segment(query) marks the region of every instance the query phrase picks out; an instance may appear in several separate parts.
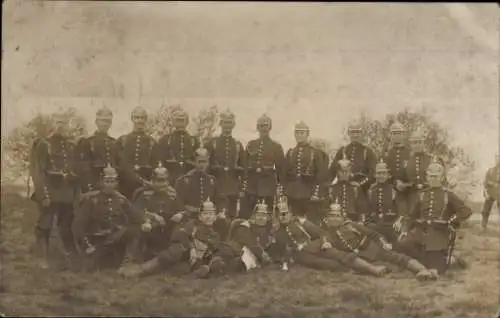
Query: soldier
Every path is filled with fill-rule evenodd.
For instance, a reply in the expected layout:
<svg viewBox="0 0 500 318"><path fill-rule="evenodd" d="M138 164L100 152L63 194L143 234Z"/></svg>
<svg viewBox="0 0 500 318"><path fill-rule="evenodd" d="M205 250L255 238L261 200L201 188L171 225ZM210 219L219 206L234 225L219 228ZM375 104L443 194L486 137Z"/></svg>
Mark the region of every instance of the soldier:
<svg viewBox="0 0 500 318"><path fill-rule="evenodd" d="M118 165L118 169L120 177L120 192L130 199L135 191L140 187L150 184L153 168L156 165L152 155L152 151L155 145L154 139L145 132L147 120L147 113L143 108L139 107L133 110L131 114L131 119L134 125L134 129L131 133L119 137L116 143Z"/></svg>
<svg viewBox="0 0 500 318"><path fill-rule="evenodd" d="M394 264L406 269L415 274L418 279L437 279L437 273L430 271L423 265L416 260L405 255L392 250L392 245L385 240L382 235L369 228L345 219L342 214L341 207L337 204L333 204L324 223L329 234L329 241L333 247L348 253L352 252L361 258L369 262L380 261ZM382 275L388 271L384 268L370 266L373 268L368 267L371 273Z"/></svg>
<svg viewBox="0 0 500 318"><path fill-rule="evenodd" d="M241 180L243 175L245 163L244 162L245 158L243 144L232 137L232 131L235 126L235 121L234 114L228 110L220 115L220 119L221 135L210 140L205 146L210 153L210 173L216 178L219 189L219 195L226 198L228 215L231 219L237 217L237 202L239 197L242 196L242 184Z"/></svg>
<svg viewBox="0 0 500 318"><path fill-rule="evenodd" d="M134 261L137 256L136 239L143 221L142 214L133 208L129 200L116 190L118 175L115 169L109 165L103 169L102 189L89 192L83 195L75 216L72 227L76 244L84 258L84 266L86 270L90 271L105 267L118 267L130 261Z"/></svg>
<svg viewBox="0 0 500 318"><path fill-rule="evenodd" d="M353 123L348 126L348 134L351 142L347 145L340 148L337 152L328 170L330 183L337 177L337 174L340 169L338 163L342 158L346 158L350 160L352 164L353 183L357 186L362 188L365 192L373 181L373 177L376 160L376 155L372 149L362 144L363 133L361 125Z"/></svg>
<svg viewBox="0 0 500 318"><path fill-rule="evenodd" d="M174 225L181 221L181 213L183 208L177 199L175 189L169 184L168 179L169 175L167 169L162 166L160 162L158 167L154 171L154 175L153 182L151 186L138 189L134 195L133 201L135 206L139 211L143 212L147 222L146 232L142 234L141 243L141 249L145 249L145 256L147 259L157 255L161 251L167 249Z"/></svg>
<svg viewBox="0 0 500 318"><path fill-rule="evenodd" d="M193 276L200 278L205 278L212 274L217 274L224 270L227 266L224 262L224 258L217 253L221 246L222 241L221 236L215 229L213 225L217 222L217 214L215 205L208 199L204 203L200 212L198 213L197 218L189 220L188 222L177 225L172 234L171 243L167 249L163 251L156 257L140 265L132 264L122 269L120 274L126 277L136 277L148 275L158 271L169 269L178 264L187 261Z"/></svg>
<svg viewBox="0 0 500 318"><path fill-rule="evenodd" d="M115 145L116 139L107 135L112 123L113 113L107 107L99 109L96 113L96 118L95 123L97 127L97 131L90 137L80 139L75 149L77 160L79 163L79 174L81 177L81 183L80 187L82 192L86 192L97 189L102 176L103 170L108 164L116 168Z"/></svg>
<svg viewBox="0 0 500 318"><path fill-rule="evenodd" d="M65 255L71 260L75 250L71 228L71 224L73 220L73 202L75 198L78 178L75 173L74 154L74 146L67 137L67 130L68 120L61 114L54 114L55 126L53 132L46 138L41 138L34 146L32 156L31 169L35 190L31 199L39 204L40 214L35 227L35 236L38 250L43 255L40 266L47 269L49 265L49 240L54 218L56 218L59 232L64 248Z"/></svg>
<svg viewBox="0 0 500 318"><path fill-rule="evenodd" d="M337 173L337 182L329 188L329 193L330 203L336 202L336 201L340 203L344 217L356 222L366 222L366 198L364 194L356 184L352 185L352 174L351 169L352 165L350 161L344 157L344 158L338 161L339 169Z"/></svg>
<svg viewBox="0 0 500 318"><path fill-rule="evenodd" d="M485 177L484 186L484 194L485 200L482 212L482 220L481 224L484 229L486 229L491 209L495 200L497 203L497 208L500 213L500 207L499 203L500 197L500 155L496 155L496 165L488 170Z"/></svg>
<svg viewBox="0 0 500 318"><path fill-rule="evenodd" d="M165 135L160 138L154 150L155 162L160 161L168 170L170 174L170 181L173 185L179 177L182 176L194 168L194 160L195 152L200 146L200 142L195 136L191 136L186 130L189 122L189 116L187 112L182 109L178 109L173 112L173 121L174 131L170 134Z"/></svg>
<svg viewBox="0 0 500 318"><path fill-rule="evenodd" d="M368 191L368 196L367 227L374 229L377 232L381 234L392 244L396 242L400 233L396 233L394 227L395 222L401 217L398 213L398 205L396 201L396 191L393 186L389 181L389 176L387 164L386 164L381 157L379 164L378 162L375 168L375 183L371 185Z"/></svg>
<svg viewBox="0 0 500 318"><path fill-rule="evenodd" d="M391 147L385 153L384 160L388 165L391 181L397 190L398 202L404 202L400 207L400 213L407 213L407 208L408 196L404 182L405 178L405 168L409 160L411 150L405 144L406 129L401 123L396 121L390 126L391 142Z"/></svg>
<svg viewBox="0 0 500 318"><path fill-rule="evenodd" d="M245 159L246 165L244 182L243 183L243 190L246 195L245 199L246 203L241 217L248 219L251 215L257 201L263 199L270 209L273 211L275 195L280 179L284 163L284 154L282 146L277 142L270 138L270 132L272 128L272 120L265 114L257 120L257 129L260 135L258 139L251 140L247 145Z"/></svg>
<svg viewBox="0 0 500 318"><path fill-rule="evenodd" d="M367 271L377 276L385 274L386 268L382 266L373 266L362 259L352 252L343 252L333 247L329 241L328 232L317 226L303 217L294 217L288 209L288 204L281 200L278 204L280 226L277 231L275 241L271 248L273 255L281 264L283 272L289 270L288 264L296 262L301 265L321 270L338 271L342 271L351 268L361 271Z"/></svg>
<svg viewBox="0 0 500 318"><path fill-rule="evenodd" d="M436 269L439 274L443 274L447 269L451 262L456 234L456 229L461 223L469 218L472 213L471 209L465 205L465 203L454 194L442 186L444 168L436 159L428 167L426 171L426 178L428 186L419 193L415 193L411 200L412 204L408 216L404 221L399 246L404 253L420 260L429 268Z"/></svg>
<svg viewBox="0 0 500 318"><path fill-rule="evenodd" d="M302 121L295 125L295 136L297 143L296 147L288 150L285 158L284 171L284 180L282 180L285 193L288 199L294 215L301 216L306 216L311 209L310 202L319 202L320 188L323 182L327 167L327 163L325 163L323 154L309 144L308 140L309 136L309 127ZM316 216L308 216L313 218Z"/></svg>
<svg viewBox="0 0 500 318"><path fill-rule="evenodd" d="M233 243L234 248L240 252L242 262L246 270L249 270L256 267L260 267L272 263L272 259L269 254L269 250L274 241L272 230L271 213L263 200L255 206L255 211L250 220L240 219L236 219L232 221L227 240Z"/></svg>

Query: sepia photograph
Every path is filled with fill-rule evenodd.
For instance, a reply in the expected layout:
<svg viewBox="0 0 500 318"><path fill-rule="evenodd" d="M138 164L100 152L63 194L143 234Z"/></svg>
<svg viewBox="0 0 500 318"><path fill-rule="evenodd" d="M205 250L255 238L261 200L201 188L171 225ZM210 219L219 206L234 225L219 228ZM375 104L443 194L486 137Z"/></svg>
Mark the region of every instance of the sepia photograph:
<svg viewBox="0 0 500 318"><path fill-rule="evenodd" d="M0 276L0 317L381 317L491 317L500 318L500 7L493 3L402 3L202 1L82 1L4 0L2 18Z"/></svg>

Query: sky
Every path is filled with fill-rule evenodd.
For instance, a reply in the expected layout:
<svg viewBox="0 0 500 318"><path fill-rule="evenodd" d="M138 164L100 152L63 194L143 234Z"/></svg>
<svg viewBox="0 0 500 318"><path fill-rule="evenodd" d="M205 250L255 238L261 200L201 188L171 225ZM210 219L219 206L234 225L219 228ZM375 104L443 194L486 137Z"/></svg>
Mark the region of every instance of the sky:
<svg viewBox="0 0 500 318"><path fill-rule="evenodd" d="M257 118L265 112L273 119L273 137L287 147L293 146L293 125L303 119L311 128L312 136L329 139L336 147L343 142L342 131L347 122L363 113L376 119L405 108L418 109L425 106L450 133L454 145L462 146L476 161L480 178L493 163L499 144L499 10L496 4L422 4L398 3L386 4L207 2L40 2L8 1L3 7L2 136L40 112L51 112L62 106L76 106L88 120L91 132L96 108L106 105L114 111L115 117L111 135L118 136L131 130L130 111L138 105L154 112L161 104L180 104L193 115L202 108L217 104L221 109L230 108L236 115L235 137L245 142L256 136L255 125Z"/></svg>

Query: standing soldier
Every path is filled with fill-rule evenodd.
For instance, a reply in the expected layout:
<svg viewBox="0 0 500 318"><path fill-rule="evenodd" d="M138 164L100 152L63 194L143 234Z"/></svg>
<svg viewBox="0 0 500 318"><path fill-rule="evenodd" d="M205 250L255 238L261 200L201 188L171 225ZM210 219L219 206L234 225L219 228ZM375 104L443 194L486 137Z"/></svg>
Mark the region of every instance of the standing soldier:
<svg viewBox="0 0 500 318"><path fill-rule="evenodd" d="M456 229L461 223L469 218L472 213L471 209L465 205L465 203L453 193L442 186L444 170L443 166L435 160L428 167L426 171L426 178L428 186L419 193L415 193L411 200L412 204L408 216L404 221L399 246L404 253L420 260L429 268L436 269L439 274L443 274L451 263L452 259L456 235Z"/></svg>
<svg viewBox="0 0 500 318"><path fill-rule="evenodd" d="M143 219L142 214L133 209L129 200L116 190L117 186L117 170L109 166L103 169L102 189L89 192L83 196L72 225L75 240L84 259L84 269L90 271L105 267L117 267L134 260L137 256L137 238Z"/></svg>
<svg viewBox="0 0 500 318"><path fill-rule="evenodd" d="M308 141L309 135L309 127L302 121L295 125L295 137L297 144L294 148L288 150L286 155L283 174L285 180L282 180L285 193L288 199L294 215L301 216L306 216L311 208L310 202L319 202L320 188L327 169L327 164L325 163L323 153L311 146ZM321 219L321 217L311 215L312 219Z"/></svg>
<svg viewBox="0 0 500 318"><path fill-rule="evenodd" d="M499 199L500 201L500 155L496 155L496 165L488 170L485 177L484 186L485 191L484 192L485 200L482 212L482 228L486 229L491 209L495 200L497 203L497 208L500 213Z"/></svg>
<svg viewBox="0 0 500 318"><path fill-rule="evenodd" d="M143 108L139 107L132 111L131 115L131 119L134 125L133 131L126 135L121 136L116 142L118 171L120 176L120 192L130 199L135 191L140 187L148 185L150 182L153 170L156 165L153 159L152 150L155 145L154 139L145 132L147 120L147 113Z"/></svg>
<svg viewBox="0 0 500 318"><path fill-rule="evenodd" d="M116 139L107 135L112 123L113 113L107 107L99 109L96 113L96 118L95 123L97 127L97 131L91 136L87 138L82 138L78 143L75 150L77 159L79 166L79 174L81 178L81 183L80 187L82 192L87 192L97 189L101 179L103 170L108 164L116 168L115 155L114 150Z"/></svg>
<svg viewBox="0 0 500 318"><path fill-rule="evenodd" d="M348 134L351 142L347 145L340 148L337 152L330 166L328 171L330 183L337 177L337 173L340 169L338 163L342 158L346 158L350 160L352 164L353 181L355 185L361 187L365 192L373 181L373 177L376 160L376 155L372 149L362 144L363 133L361 125L353 123L348 126Z"/></svg>
<svg viewBox="0 0 500 318"><path fill-rule="evenodd" d="M41 139L34 145L32 157L31 169L35 190L31 198L39 204L40 214L35 229L35 235L38 249L43 255L41 266L47 269L49 265L49 240L53 222L56 217L60 236L67 256L73 257L75 250L71 226L74 217L73 210L73 203L75 199L76 186L78 181L75 173L74 156L74 146L67 137L67 130L68 120L61 114L54 114L55 126L52 134L45 139Z"/></svg>
<svg viewBox="0 0 500 318"><path fill-rule="evenodd" d="M167 168L170 174L170 182L174 185L178 177L182 176L195 167L194 160L195 152L200 146L200 142L195 136L191 136L186 130L189 122L189 116L187 112L182 109L174 110L173 117L173 121L174 131L170 134L165 135L159 139L154 151L155 162L161 161L163 166Z"/></svg>
<svg viewBox="0 0 500 318"><path fill-rule="evenodd" d="M356 222L360 222L364 223L366 220L366 199L365 195L356 184L352 184L351 161L345 158L338 161L339 169L337 173L337 182L330 187L329 192L329 198L331 203L335 202L339 202L343 216L348 219Z"/></svg>
<svg viewBox="0 0 500 318"><path fill-rule="evenodd" d="M210 154L210 173L216 178L219 189L219 195L226 198L228 215L231 219L237 217L237 204L238 198L242 192L242 185L241 181L243 174L245 164L244 162L245 158L243 145L231 135L235 125L235 117L233 113L228 110L220 115L220 119L221 135L210 140L205 146L208 150Z"/></svg>
<svg viewBox="0 0 500 318"><path fill-rule="evenodd" d="M243 183L243 190L246 194L246 202L244 212L242 217L248 219L251 215L254 208L258 200L264 199L265 202L271 210L273 209L275 196L284 164L284 154L282 146L277 142L270 138L270 132L272 128L272 121L268 116L264 114L257 120L257 129L260 135L258 139L251 140L247 145L246 150L246 160L245 179Z"/></svg>
<svg viewBox="0 0 500 318"><path fill-rule="evenodd" d="M134 195L133 202L135 207L144 214L147 224L147 231L141 235L141 248L146 256L148 258L157 254L168 247L169 242L174 225L180 221L180 213L183 209L176 197L175 189L168 183L168 171L160 164L154 171L153 182L151 186L138 189Z"/></svg>
<svg viewBox="0 0 500 318"><path fill-rule="evenodd" d="M410 148L405 145L406 131L404 126L399 122L394 122L390 128L391 147L386 151L384 160L388 165L391 181L397 190L398 202L401 202L401 206L397 207L401 210L399 212L403 214L407 213L407 200L408 196L404 182L405 176L405 168L410 157Z"/></svg>
<svg viewBox="0 0 500 318"><path fill-rule="evenodd" d="M393 186L389 181L388 167L382 158L375 168L375 183L371 185L368 191L368 197L367 226L382 234L392 245L396 242L399 235L395 230L394 225L400 216L398 212L398 206L396 203L396 191Z"/></svg>

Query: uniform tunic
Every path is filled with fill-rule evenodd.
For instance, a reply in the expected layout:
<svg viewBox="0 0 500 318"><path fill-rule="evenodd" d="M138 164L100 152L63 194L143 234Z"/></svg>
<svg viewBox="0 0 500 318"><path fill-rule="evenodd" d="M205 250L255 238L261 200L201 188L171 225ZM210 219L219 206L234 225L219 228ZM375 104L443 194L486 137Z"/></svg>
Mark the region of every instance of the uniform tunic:
<svg viewBox="0 0 500 318"><path fill-rule="evenodd" d="M215 177L205 172L200 171L196 169L194 169L177 179L175 187L179 203L186 209L188 213L195 213L201 209L204 202L209 198L217 207L224 202L219 202L218 187Z"/></svg>
<svg viewBox="0 0 500 318"><path fill-rule="evenodd" d="M387 182L381 183L376 182L368 189L368 211L367 218L370 224L370 226L378 232L384 235L385 238L392 242L396 239L396 234L393 229L393 225L400 216L398 212L397 195L396 191L391 183Z"/></svg>
<svg viewBox="0 0 500 318"><path fill-rule="evenodd" d="M330 203L337 202L340 204L343 216L355 221L361 220L364 216L366 212L366 198L363 192L359 188L354 186L350 184L351 180L339 180L338 182L331 186L329 193Z"/></svg>
<svg viewBox="0 0 500 318"><path fill-rule="evenodd" d="M358 142L352 142L338 150L328 170L329 179L332 181L336 178L337 174L340 169L338 162L340 160L344 157L352 162L352 171L355 177L355 181L359 182L363 186L369 186L373 181L376 160L376 156L372 149Z"/></svg>

